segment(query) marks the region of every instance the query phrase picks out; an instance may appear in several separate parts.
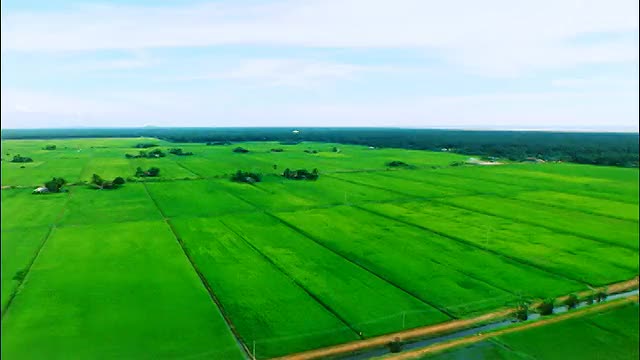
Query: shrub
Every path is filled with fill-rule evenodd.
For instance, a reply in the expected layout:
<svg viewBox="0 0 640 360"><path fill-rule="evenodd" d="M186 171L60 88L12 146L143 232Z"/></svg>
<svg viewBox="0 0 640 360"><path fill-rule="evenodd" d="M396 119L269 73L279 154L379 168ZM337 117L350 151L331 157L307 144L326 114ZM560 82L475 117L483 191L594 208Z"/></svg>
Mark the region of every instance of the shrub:
<svg viewBox="0 0 640 360"><path fill-rule="evenodd" d="M56 150L56 145L47 145L42 149L47 150Z"/></svg>
<svg viewBox="0 0 640 360"><path fill-rule="evenodd" d="M526 302L519 302L514 313L514 316L517 321L526 321L528 318L528 314L529 310L528 305Z"/></svg>
<svg viewBox="0 0 640 360"><path fill-rule="evenodd" d="M241 147L237 147L233 149L233 152L238 153L247 153L250 151Z"/></svg>
<svg viewBox="0 0 640 360"><path fill-rule="evenodd" d="M114 184L117 185L121 185L125 183L125 182L124 178L120 177L116 177L113 181Z"/></svg>
<svg viewBox="0 0 640 360"><path fill-rule="evenodd" d="M27 273L27 270L25 269L20 269L22 270L18 270L14 275L12 279L18 281L22 281L25 277Z"/></svg>
<svg viewBox="0 0 640 360"><path fill-rule="evenodd" d="M282 152L285 151L281 148L273 148L269 151L274 152Z"/></svg>
<svg viewBox="0 0 640 360"><path fill-rule="evenodd" d="M156 177L159 175L160 169L156 167L152 167L145 171L140 167L137 167L135 175L137 177Z"/></svg>
<svg viewBox="0 0 640 360"><path fill-rule="evenodd" d="M579 302L578 297L574 294L570 294L564 301L564 305L566 305L568 309L572 309L576 307L577 306Z"/></svg>
<svg viewBox="0 0 640 360"><path fill-rule="evenodd" d="M594 300L594 295L592 294L588 295L584 298L584 300L587 305L589 305L593 304Z"/></svg>
<svg viewBox="0 0 640 360"><path fill-rule="evenodd" d="M606 292L601 290L596 293L594 297L596 302L600 302L606 300L607 296L608 296Z"/></svg>
<svg viewBox="0 0 640 360"><path fill-rule="evenodd" d="M388 163L387 162L387 166L392 167L407 167L408 165L408 164L401 161L392 161Z"/></svg>
<svg viewBox="0 0 640 360"><path fill-rule="evenodd" d="M393 341L391 341L388 345L389 348L391 353L396 353L401 352L402 348L402 343L399 338L396 337Z"/></svg>
<svg viewBox="0 0 640 360"><path fill-rule="evenodd" d="M553 313L554 305L555 303L555 299L550 298L545 300L539 305L538 305L537 309L541 316L542 315L549 315Z"/></svg>

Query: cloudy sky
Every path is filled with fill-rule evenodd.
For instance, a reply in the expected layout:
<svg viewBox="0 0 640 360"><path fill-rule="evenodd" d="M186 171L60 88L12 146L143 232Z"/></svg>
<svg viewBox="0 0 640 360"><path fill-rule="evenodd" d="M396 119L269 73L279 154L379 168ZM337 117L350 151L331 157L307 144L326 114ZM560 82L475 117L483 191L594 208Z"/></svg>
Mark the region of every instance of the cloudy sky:
<svg viewBox="0 0 640 360"><path fill-rule="evenodd" d="M382 126L427 128L560 129L638 131L639 28L637 0L503 0L464 1L406 0L335 0L247 1L139 0L83 1L2 0L2 128L152 126Z"/></svg>

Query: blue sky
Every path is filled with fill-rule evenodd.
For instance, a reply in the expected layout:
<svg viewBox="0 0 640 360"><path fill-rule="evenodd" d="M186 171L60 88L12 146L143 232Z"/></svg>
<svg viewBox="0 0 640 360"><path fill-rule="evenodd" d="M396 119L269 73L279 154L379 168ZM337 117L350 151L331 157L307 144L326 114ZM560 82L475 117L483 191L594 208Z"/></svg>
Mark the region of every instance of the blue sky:
<svg viewBox="0 0 640 360"><path fill-rule="evenodd" d="M630 0L496 1L363 0L227 1L78 1L2 0L2 128L101 126L384 126L426 128L591 130L638 131L638 2Z"/></svg>

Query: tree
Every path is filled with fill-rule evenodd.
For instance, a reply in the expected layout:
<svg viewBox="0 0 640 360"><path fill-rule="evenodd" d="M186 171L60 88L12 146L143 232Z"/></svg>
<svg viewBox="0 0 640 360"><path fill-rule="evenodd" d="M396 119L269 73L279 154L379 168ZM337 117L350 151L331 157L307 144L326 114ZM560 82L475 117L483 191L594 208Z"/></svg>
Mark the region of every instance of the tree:
<svg viewBox="0 0 640 360"><path fill-rule="evenodd" d="M514 313L514 316L517 321L526 321L528 318L529 307L529 303L525 301L519 301L516 307L516 309Z"/></svg>
<svg viewBox="0 0 640 360"><path fill-rule="evenodd" d="M564 301L564 305L566 305L568 309L572 309L576 307L577 306L579 302L578 297L574 294L570 294Z"/></svg>
<svg viewBox="0 0 640 360"><path fill-rule="evenodd" d="M235 147L237 148L233 149L233 152L238 153L247 153L250 151L241 147Z"/></svg>
<svg viewBox="0 0 640 360"><path fill-rule="evenodd" d="M250 183L250 184L261 181L261 175L256 173L246 172L239 170L231 177L231 180L235 182Z"/></svg>
<svg viewBox="0 0 640 360"><path fill-rule="evenodd" d="M94 173L92 176L92 183L100 187L104 184L104 180L97 174Z"/></svg>
<svg viewBox="0 0 640 360"><path fill-rule="evenodd" d="M593 304L594 300L594 295L592 294L588 295L587 295L584 300L587 305L589 305Z"/></svg>
<svg viewBox="0 0 640 360"><path fill-rule="evenodd" d="M597 292L596 293L594 297L597 303L598 302L602 302L602 301L606 300L607 296L608 296L606 292L606 291L601 290Z"/></svg>
<svg viewBox="0 0 640 360"><path fill-rule="evenodd" d="M538 305L537 309L541 316L542 315L549 315L553 313L555 303L555 299L551 298L545 300L539 305Z"/></svg>
<svg viewBox="0 0 640 360"><path fill-rule="evenodd" d="M155 177L159 175L160 169L156 167L151 167L147 172L147 176Z"/></svg>
<svg viewBox="0 0 640 360"><path fill-rule="evenodd" d="M286 168L283 173L283 176L286 178L290 178L290 176L291 172L289 168Z"/></svg>
<svg viewBox="0 0 640 360"><path fill-rule="evenodd" d="M137 167L135 175L137 177L141 177L145 176L145 172L143 171L141 167Z"/></svg>
<svg viewBox="0 0 640 360"><path fill-rule="evenodd" d="M47 145L42 149L47 150L56 150L56 145Z"/></svg>
<svg viewBox="0 0 640 360"><path fill-rule="evenodd" d="M125 183L125 182L124 178L120 177L116 177L113 181L113 184L117 185L121 185Z"/></svg>
<svg viewBox="0 0 640 360"><path fill-rule="evenodd" d="M45 183L44 185L48 190L50 192L60 192L62 187L67 182L62 178L58 178L54 177L53 179Z"/></svg>

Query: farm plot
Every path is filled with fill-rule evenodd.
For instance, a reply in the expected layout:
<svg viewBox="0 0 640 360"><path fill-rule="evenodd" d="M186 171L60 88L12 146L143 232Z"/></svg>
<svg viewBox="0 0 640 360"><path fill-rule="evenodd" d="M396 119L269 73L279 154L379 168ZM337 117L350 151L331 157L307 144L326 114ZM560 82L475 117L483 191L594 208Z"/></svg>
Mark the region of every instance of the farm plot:
<svg viewBox="0 0 640 360"><path fill-rule="evenodd" d="M534 191L530 192L524 192L517 194L514 198L529 202L543 203L542 204L590 213L607 217L611 217L638 222L639 214L639 208L637 204L632 204L609 200L570 194L554 191Z"/></svg>
<svg viewBox="0 0 640 360"><path fill-rule="evenodd" d="M433 198L447 196L467 195L477 193L477 191L470 189L463 189L436 185L419 181L409 180L403 179L396 177L379 175L378 173L340 173L338 174L332 174L329 176L349 182L352 182L372 187L372 188L389 190L397 193L396 197L406 197Z"/></svg>
<svg viewBox="0 0 640 360"><path fill-rule="evenodd" d="M74 187L70 194L68 203L60 221L60 225L97 224L130 221L153 220L161 220L161 215L146 191L143 184L127 183L115 190L102 190L81 186Z"/></svg>
<svg viewBox="0 0 640 360"><path fill-rule="evenodd" d="M68 193L63 193L40 195L33 195L31 189L11 189L9 190L2 190L2 209L3 215L1 218L2 229L25 228L44 226L48 226L54 224L62 213L68 200Z"/></svg>
<svg viewBox="0 0 640 360"><path fill-rule="evenodd" d="M257 358L267 358L358 339L357 334L338 318L319 303L289 277L268 261L217 219L197 218L170 220L196 265L203 274L221 303L225 312L230 318L246 344L255 344Z"/></svg>
<svg viewBox="0 0 640 360"><path fill-rule="evenodd" d="M374 212L406 222L470 244L496 252L498 256L504 256L540 268L557 275L592 285L602 285L631 278L638 272L638 255L636 251L570 235L556 233L546 229L516 222L511 220L432 202L407 202L398 204L361 205L362 207ZM573 289L566 288L565 294Z"/></svg>
<svg viewBox="0 0 640 360"><path fill-rule="evenodd" d="M290 224L301 229L323 245L413 294L423 300L458 316L462 316L481 310L500 307L514 299L516 292L533 295L548 293L557 294L568 288L575 288L581 285L557 278L536 270L518 266L493 255L422 230L356 209L341 206L327 210L323 209L276 214ZM526 278L527 285L519 284ZM444 293L439 289L448 289Z"/></svg>
<svg viewBox="0 0 640 360"><path fill-rule="evenodd" d="M468 346L425 357L425 359L446 360L481 359L520 360L531 359L548 360L583 359L588 360L605 359L637 359L639 355L638 350L638 304L630 304L619 308L615 308L601 313L589 315L539 327L503 335L493 339Z"/></svg>
<svg viewBox="0 0 640 360"><path fill-rule="evenodd" d="M554 207L540 204L528 203L506 198L486 195L482 196L471 196L442 199L437 200L448 204L471 210L490 214L550 229L562 233L567 233L595 240L600 242L636 250L638 249L638 223L608 217L593 215L578 211Z"/></svg>
<svg viewBox="0 0 640 360"><path fill-rule="evenodd" d="M260 208L275 211L294 211L300 209L369 202L395 201L403 196L388 191L346 182L328 177L322 177L316 181L302 181L288 180L278 176L264 177L262 182L251 186L244 184L236 184L226 181L222 181L222 186L235 195Z"/></svg>
<svg viewBox="0 0 640 360"><path fill-rule="evenodd" d="M260 213L226 217L220 220L272 261L279 268L290 276L316 298L331 309L357 331L368 337L444 321L450 318L439 311L356 265L316 243L267 215Z"/></svg>
<svg viewBox="0 0 640 360"><path fill-rule="evenodd" d="M50 227L37 227L35 228L25 228L6 230L3 228L1 234L1 281L2 285L1 290L1 300L3 313L11 295L18 285L21 278L26 274L26 270L49 232Z"/></svg>
<svg viewBox="0 0 640 360"><path fill-rule="evenodd" d="M197 216L216 216L236 212L255 211L255 207L221 189L219 182L208 180L195 180L193 181L184 181L145 183L151 197L158 205L163 214L168 217Z"/></svg>
<svg viewBox="0 0 640 360"><path fill-rule="evenodd" d="M18 294L2 320L2 356L11 359L38 358L58 359L79 358L167 358L206 357L236 359L242 358L240 351L218 310L211 300L168 227L163 222L130 222L125 223L58 228L54 230L26 278L23 290Z"/></svg>
<svg viewBox="0 0 640 360"><path fill-rule="evenodd" d="M555 190L562 189L562 192L636 204L638 203L638 182L625 183L587 176L577 177L566 175L559 175L528 171L521 165L505 165L497 167L467 166L438 169L438 173L445 176L464 177L523 187L533 190Z"/></svg>

